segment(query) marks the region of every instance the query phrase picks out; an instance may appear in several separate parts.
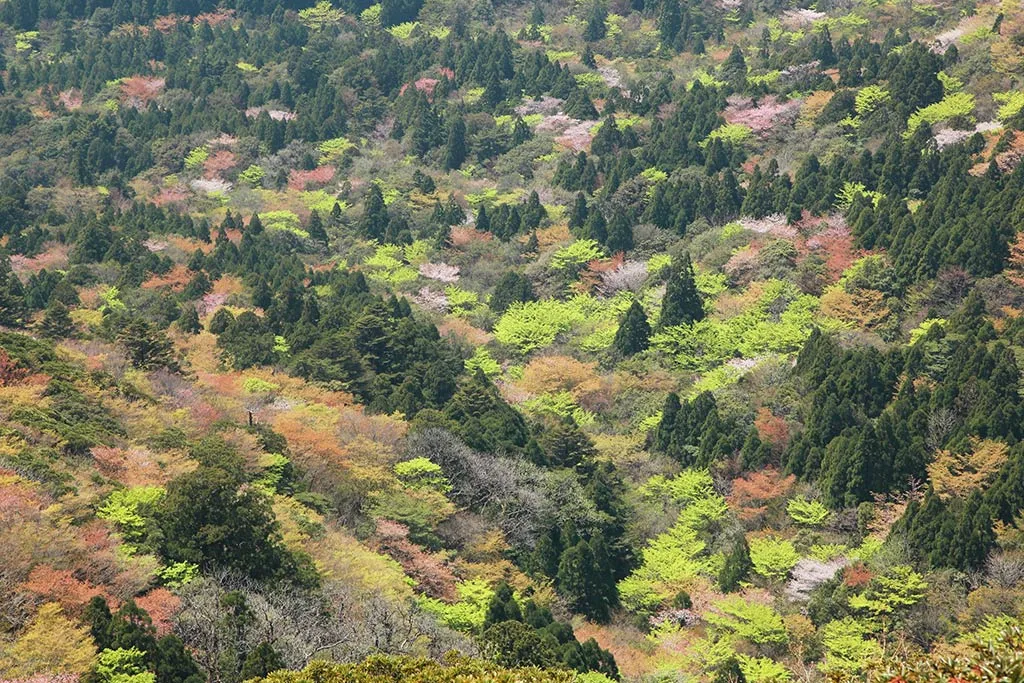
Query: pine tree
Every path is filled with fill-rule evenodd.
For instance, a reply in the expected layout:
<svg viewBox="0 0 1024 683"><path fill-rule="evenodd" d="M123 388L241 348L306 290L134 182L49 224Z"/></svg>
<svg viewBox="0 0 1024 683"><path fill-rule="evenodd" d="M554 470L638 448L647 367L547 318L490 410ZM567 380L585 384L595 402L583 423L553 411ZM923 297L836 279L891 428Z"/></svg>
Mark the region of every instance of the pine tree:
<svg viewBox="0 0 1024 683"><path fill-rule="evenodd" d="M576 88L566 101L564 107L564 113L573 118L583 120L594 120L598 118L598 114L591 100L583 88Z"/></svg>
<svg viewBox="0 0 1024 683"><path fill-rule="evenodd" d="M382 191L377 183L372 183L365 202L363 217L359 225L360 231L366 236L373 239L382 239L390 219L383 197Z"/></svg>
<svg viewBox="0 0 1024 683"><path fill-rule="evenodd" d="M688 252L685 253L678 266L674 266L668 281L665 295L662 302L662 308L658 325L662 328L685 324L691 324L704 319L705 315L702 298L696 287L693 268Z"/></svg>
<svg viewBox="0 0 1024 683"><path fill-rule="evenodd" d="M511 586L505 581L501 581L496 587L493 595L488 605L483 626L484 630L492 625L506 621L523 621L522 613L513 593Z"/></svg>
<svg viewBox="0 0 1024 683"><path fill-rule="evenodd" d="M322 219L317 211L313 210L311 213L307 231L311 239L324 244L328 243L328 237Z"/></svg>
<svg viewBox="0 0 1024 683"><path fill-rule="evenodd" d="M582 232L582 236L587 239L591 239L603 244L607 241L608 237L607 228L607 224L602 212L599 208L596 208L590 213Z"/></svg>
<svg viewBox="0 0 1024 683"><path fill-rule="evenodd" d="M622 319L615 336L613 344L615 349L624 356L631 356L648 348L651 329L646 314L638 301L634 300Z"/></svg>
<svg viewBox="0 0 1024 683"><path fill-rule="evenodd" d="M751 561L749 547L745 538L741 535L736 541L731 552L726 557L718 577L719 586L723 592L732 592L738 589L740 583L749 573L753 566Z"/></svg>
<svg viewBox="0 0 1024 683"><path fill-rule="evenodd" d="M586 197L581 191L576 196L568 221L568 227L574 233L578 233L584 226L588 217L588 209Z"/></svg>
<svg viewBox="0 0 1024 683"><path fill-rule="evenodd" d="M179 329L188 334L198 334L202 328L198 314L195 306L190 305L186 306L177 322Z"/></svg>
<svg viewBox="0 0 1024 683"><path fill-rule="evenodd" d="M663 0L661 10L658 19L657 26L660 36L662 45L666 47L670 47L674 44L676 37L682 26L682 18L680 6L678 0Z"/></svg>
<svg viewBox="0 0 1024 683"><path fill-rule="evenodd" d="M599 40L603 38L607 35L607 20L608 12L603 0L595 0L592 5L583 34L584 40L589 42Z"/></svg>
<svg viewBox="0 0 1024 683"><path fill-rule="evenodd" d="M40 326L44 336L55 339L65 338L70 336L74 333L75 327L67 307L59 301L53 301L47 308Z"/></svg>
<svg viewBox="0 0 1024 683"><path fill-rule="evenodd" d="M466 143L466 126L465 122L461 116L456 116L449 128L444 160L444 168L447 170L459 169L465 160L467 154Z"/></svg>
<svg viewBox="0 0 1024 683"><path fill-rule="evenodd" d="M269 642L263 642L246 655L241 672L241 680L249 680L255 678L262 678L273 672L286 668L286 664L282 657Z"/></svg>
<svg viewBox="0 0 1024 683"><path fill-rule="evenodd" d="M607 239L605 243L611 253L625 252L631 250L634 245L632 223L624 210L620 209L616 211L608 228Z"/></svg>

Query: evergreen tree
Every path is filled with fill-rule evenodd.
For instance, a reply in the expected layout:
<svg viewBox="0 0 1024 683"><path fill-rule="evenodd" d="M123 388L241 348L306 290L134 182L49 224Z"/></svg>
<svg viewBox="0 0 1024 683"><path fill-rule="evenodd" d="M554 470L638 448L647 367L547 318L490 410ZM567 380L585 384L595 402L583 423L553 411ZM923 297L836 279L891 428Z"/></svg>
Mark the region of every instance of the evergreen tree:
<svg viewBox="0 0 1024 683"><path fill-rule="evenodd" d="M632 223L624 210L620 209L616 211L608 228L607 238L605 244L610 252L614 253L630 251L634 247L633 237L633 228Z"/></svg>
<svg viewBox="0 0 1024 683"><path fill-rule="evenodd" d="M588 42L600 40L607 35L607 20L608 12L603 0L594 0L587 18L587 22L583 32L583 39Z"/></svg>
<svg viewBox="0 0 1024 683"><path fill-rule="evenodd" d="M462 117L457 115L452 122L449 129L444 159L444 169L451 170L460 168L465 159L467 154L466 141L466 127L465 122Z"/></svg>
<svg viewBox="0 0 1024 683"><path fill-rule="evenodd" d="M530 280L525 276L515 271L507 271L498 282L488 304L491 309L498 313L503 313L512 303L517 302L533 301L535 297Z"/></svg>
<svg viewBox="0 0 1024 683"><path fill-rule="evenodd" d="M328 237L322 220L317 210L312 210L307 228L307 231L311 239L324 244L328 243Z"/></svg>
<svg viewBox="0 0 1024 683"><path fill-rule="evenodd" d="M622 318L613 343L615 349L624 356L631 356L648 348L651 329L645 311L638 301L634 300Z"/></svg>
<svg viewBox="0 0 1024 683"><path fill-rule="evenodd" d="M732 592L737 590L741 581L747 577L753 566L750 556L749 546L741 534L737 539L731 551L726 557L718 576L718 582L722 592Z"/></svg>
<svg viewBox="0 0 1024 683"><path fill-rule="evenodd" d="M704 319L705 315L702 298L696 287L694 276L693 267L688 253L685 253L679 264L673 266L667 285L659 321L659 327L667 327L684 324L691 324Z"/></svg>
<svg viewBox="0 0 1024 683"><path fill-rule="evenodd" d="M488 605L483 626L484 630L492 625L506 621L524 621L519 605L514 596L511 586L505 581L501 581L496 587L493 595Z"/></svg>
<svg viewBox="0 0 1024 683"><path fill-rule="evenodd" d="M188 304L184 309L180 317L177 322L179 329L188 334L198 334L202 328L196 307Z"/></svg>
<svg viewBox="0 0 1024 683"><path fill-rule="evenodd" d="M661 40L661 44L666 47L670 47L674 45L676 37L679 33L682 26L682 15L679 2L678 0L663 0L660 13L658 19L657 26Z"/></svg>
<svg viewBox="0 0 1024 683"><path fill-rule="evenodd" d="M262 678L273 672L286 668L285 661L269 642L263 642L246 655L241 671L241 680L249 680L255 678Z"/></svg>
<svg viewBox="0 0 1024 683"><path fill-rule="evenodd" d="M576 194L573 206L571 210L568 222L569 229L574 233L578 233L584 226L588 217L588 209L586 197L581 191Z"/></svg>
<svg viewBox="0 0 1024 683"><path fill-rule="evenodd" d="M75 328L68 309L62 302L54 300L47 308L40 326L41 331L44 336L55 339L65 338L73 335Z"/></svg>

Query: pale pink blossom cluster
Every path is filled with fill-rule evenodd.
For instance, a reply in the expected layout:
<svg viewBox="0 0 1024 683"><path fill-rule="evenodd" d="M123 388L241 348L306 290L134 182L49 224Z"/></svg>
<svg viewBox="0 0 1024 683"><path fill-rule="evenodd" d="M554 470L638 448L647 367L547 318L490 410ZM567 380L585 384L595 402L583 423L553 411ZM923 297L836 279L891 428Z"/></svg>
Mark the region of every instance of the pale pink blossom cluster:
<svg viewBox="0 0 1024 683"><path fill-rule="evenodd" d="M267 112L271 119L278 121L291 121L297 118L297 115L291 111L279 109L265 109L261 107L250 107L245 112L246 117L251 118L257 118L263 111Z"/></svg>
<svg viewBox="0 0 1024 683"><path fill-rule="evenodd" d="M643 262L637 261L625 261L613 270L600 273L601 282L600 289L605 295L613 295L618 292L622 291L639 292L648 277L647 265Z"/></svg>
<svg viewBox="0 0 1024 683"><path fill-rule="evenodd" d="M442 263L425 263L420 265L418 271L421 276L444 283L454 283L458 281L460 276L460 267Z"/></svg>
<svg viewBox="0 0 1024 683"><path fill-rule="evenodd" d="M792 99L781 103L775 95L769 95L757 101L756 106L750 98L738 98L730 97L729 105L722 114L728 123L746 126L762 137L772 130L780 126L792 126L796 121L802 105L801 100Z"/></svg>
<svg viewBox="0 0 1024 683"><path fill-rule="evenodd" d="M447 312L449 304L448 300L445 294L431 289L427 287L423 287L412 298L414 303L426 310L439 313L443 313Z"/></svg>
<svg viewBox="0 0 1024 683"><path fill-rule="evenodd" d="M787 218L781 213L771 214L762 218L743 217L739 221L743 228L760 234L767 234L781 238L790 239L797 236L797 229L788 223Z"/></svg>

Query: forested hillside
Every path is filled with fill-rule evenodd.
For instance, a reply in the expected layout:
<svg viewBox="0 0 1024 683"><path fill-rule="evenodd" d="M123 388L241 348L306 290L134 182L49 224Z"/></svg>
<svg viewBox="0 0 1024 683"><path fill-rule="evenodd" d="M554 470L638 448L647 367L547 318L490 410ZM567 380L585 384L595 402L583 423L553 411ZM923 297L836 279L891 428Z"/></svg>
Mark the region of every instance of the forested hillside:
<svg viewBox="0 0 1024 683"><path fill-rule="evenodd" d="M0 680L38 683L653 682L773 683L831 681L989 683L1024 680L1024 9L1018 0L380 0L3 0L0 4Z"/></svg>

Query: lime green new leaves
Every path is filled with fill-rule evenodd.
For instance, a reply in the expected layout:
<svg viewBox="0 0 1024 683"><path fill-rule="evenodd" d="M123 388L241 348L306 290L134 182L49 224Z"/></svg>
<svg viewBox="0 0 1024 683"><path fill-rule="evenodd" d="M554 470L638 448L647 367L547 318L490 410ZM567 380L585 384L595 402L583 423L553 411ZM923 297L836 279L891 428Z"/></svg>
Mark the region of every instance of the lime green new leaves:
<svg viewBox="0 0 1024 683"><path fill-rule="evenodd" d="M701 574L710 575L715 573L720 562L720 556L710 556L705 553L706 545L698 533L710 522L723 518L728 510L725 501L714 489L710 474L705 470L686 470L673 478L655 476L641 488L640 494L650 500L660 500L683 507L676 523L667 531L653 538L643 550L641 566L618 584L621 601L626 606L636 611L651 610L668 601L687 586L692 579Z"/></svg>

